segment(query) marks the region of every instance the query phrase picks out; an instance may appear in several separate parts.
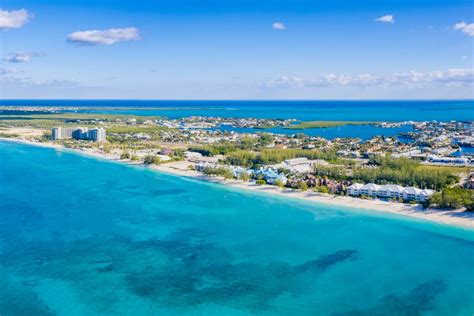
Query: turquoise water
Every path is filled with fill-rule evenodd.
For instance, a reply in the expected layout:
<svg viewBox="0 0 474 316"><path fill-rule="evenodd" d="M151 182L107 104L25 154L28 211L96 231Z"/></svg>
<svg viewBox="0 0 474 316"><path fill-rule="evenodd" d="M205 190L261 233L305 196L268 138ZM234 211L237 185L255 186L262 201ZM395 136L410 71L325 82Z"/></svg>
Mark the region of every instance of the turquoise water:
<svg viewBox="0 0 474 316"><path fill-rule="evenodd" d="M96 160L70 153L0 141L0 315L15 315L473 315L474 308L474 232L460 229L362 212L231 190L221 185L204 183L154 172L146 169Z"/></svg>
<svg viewBox="0 0 474 316"><path fill-rule="evenodd" d="M82 112L114 113L144 115L155 115L176 118L192 116L203 116L272 118L295 119L306 121L315 120L374 121L401 121L412 120L416 121L437 120L441 121L458 120L474 120L474 100L441 100L419 101L408 100L392 101L375 100L371 101L364 100L358 101L221 101L205 100L201 101L157 100L0 100L0 105L57 106L81 107ZM103 107L99 109L91 109L91 107Z"/></svg>

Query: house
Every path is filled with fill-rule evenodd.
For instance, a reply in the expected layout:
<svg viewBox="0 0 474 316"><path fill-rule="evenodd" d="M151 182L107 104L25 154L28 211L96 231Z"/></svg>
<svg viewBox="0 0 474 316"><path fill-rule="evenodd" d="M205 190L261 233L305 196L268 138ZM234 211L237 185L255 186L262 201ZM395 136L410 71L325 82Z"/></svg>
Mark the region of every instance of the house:
<svg viewBox="0 0 474 316"><path fill-rule="evenodd" d="M239 166L231 166L230 168L233 173L234 177L239 178L240 178L241 175L245 173L249 175L251 175L250 174L247 169L243 168Z"/></svg>
<svg viewBox="0 0 474 316"><path fill-rule="evenodd" d="M418 200L419 195L421 192L421 190L417 188L413 187L407 187L403 192L403 199L406 200L410 201L414 201Z"/></svg>
<svg viewBox="0 0 474 316"><path fill-rule="evenodd" d="M392 184L389 184L385 185L381 185L378 191L378 195L379 197L388 198L395 198L397 199L401 197L403 193L404 189L404 187L397 185Z"/></svg>
<svg viewBox="0 0 474 316"><path fill-rule="evenodd" d="M417 199L421 202L428 200L434 193L434 191L433 190L425 189L419 193L419 198Z"/></svg>
<svg viewBox="0 0 474 316"><path fill-rule="evenodd" d="M198 161L202 159L202 154L195 152L185 151L184 154L185 158L190 161Z"/></svg>
<svg viewBox="0 0 474 316"><path fill-rule="evenodd" d="M373 183L368 183L363 186L360 191L362 193L360 193L361 195L372 196L374 197L378 195L378 191L380 187L380 186Z"/></svg>
<svg viewBox="0 0 474 316"><path fill-rule="evenodd" d="M278 181L280 181L284 184L286 184L288 179L287 178L284 174L280 173L277 172L272 169L264 169L262 168L255 172L256 177L260 176L269 184L274 184Z"/></svg>
<svg viewBox="0 0 474 316"><path fill-rule="evenodd" d="M358 183L354 183L348 187L348 194L352 196L359 196L361 194L361 190L363 186L362 184Z"/></svg>
<svg viewBox="0 0 474 316"><path fill-rule="evenodd" d="M399 185L389 184L380 186L372 183L370 183L363 185L359 183L354 183L347 188L347 190L349 195L354 196L362 196L360 195L375 197L397 199L402 198L406 201L415 201L422 202L428 199L434 194L434 190L425 189L421 189L413 187L404 187Z"/></svg>

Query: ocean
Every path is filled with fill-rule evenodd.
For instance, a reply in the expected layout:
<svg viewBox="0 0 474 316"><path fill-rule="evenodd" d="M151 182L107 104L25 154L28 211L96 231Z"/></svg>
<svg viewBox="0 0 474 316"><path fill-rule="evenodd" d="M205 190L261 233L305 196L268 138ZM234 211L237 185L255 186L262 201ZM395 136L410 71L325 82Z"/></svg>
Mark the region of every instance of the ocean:
<svg viewBox="0 0 474 316"><path fill-rule="evenodd" d="M264 118L296 119L306 121L320 120L369 121L404 121L408 120L419 121L436 120L440 121L459 120L474 120L474 100L444 100L422 101L384 101L380 100L368 101L214 101L210 100L204 101L190 101L130 100L0 100L0 105L39 106L60 106L81 107L81 112L114 113L143 115L164 116L171 118L177 118L191 116L212 116L245 118L249 117Z"/></svg>
<svg viewBox="0 0 474 316"><path fill-rule="evenodd" d="M327 315L472 315L474 311L474 231L374 212L312 203L231 189L223 185L201 182L156 172L143 167L133 167L74 154L67 151L42 148L10 142L0 142L0 315L9 315Z"/></svg>

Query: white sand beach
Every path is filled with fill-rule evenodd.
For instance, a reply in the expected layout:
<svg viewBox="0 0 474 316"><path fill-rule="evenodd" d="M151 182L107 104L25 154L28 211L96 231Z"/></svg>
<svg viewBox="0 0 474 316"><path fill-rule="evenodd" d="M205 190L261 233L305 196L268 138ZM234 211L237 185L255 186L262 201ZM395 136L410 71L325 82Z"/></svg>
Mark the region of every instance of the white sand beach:
<svg viewBox="0 0 474 316"><path fill-rule="evenodd" d="M297 190L285 188L281 189L275 186L267 185L259 185L237 180L226 180L222 178L210 177L204 175L189 168L190 163L185 161L174 162L150 167L153 169L165 172L207 181L218 182L236 188L293 198L320 203L375 211L392 213L435 222L445 224L460 226L467 228L474 228L474 213L465 212L462 210L424 210L421 206L375 200L368 200L346 196L339 196L308 191L304 192Z"/></svg>
<svg viewBox="0 0 474 316"><path fill-rule="evenodd" d="M275 186L267 185L258 185L248 182L244 182L240 180L227 180L217 177L208 177L190 168L193 163L186 161L179 161L150 166L148 168L161 172L212 182L221 183L235 188L276 195L284 197L300 199L313 202L326 204L395 214L431 221L441 224L452 225L470 229L474 229L474 213L466 212L462 210L442 210L432 209L424 210L418 205L413 205L375 200L369 200L344 196L339 196L308 191L304 192L297 190L285 188L281 189ZM65 150L89 156L127 164L138 164L128 160L120 160L118 156L110 154L109 155L90 150L77 150L69 149L57 144L34 142L27 139L9 138L4 138L0 137L0 140L17 142L49 148L53 148L57 150Z"/></svg>

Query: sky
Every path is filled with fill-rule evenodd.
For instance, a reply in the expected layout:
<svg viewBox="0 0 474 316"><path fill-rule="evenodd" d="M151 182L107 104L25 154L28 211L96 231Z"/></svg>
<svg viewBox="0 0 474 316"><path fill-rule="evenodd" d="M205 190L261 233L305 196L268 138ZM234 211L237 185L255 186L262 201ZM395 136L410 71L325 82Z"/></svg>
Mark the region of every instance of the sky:
<svg viewBox="0 0 474 316"><path fill-rule="evenodd" d="M118 0L2 0L0 8L0 99L305 99L474 99L474 5L472 0L325 0L153 0L138 1Z"/></svg>

